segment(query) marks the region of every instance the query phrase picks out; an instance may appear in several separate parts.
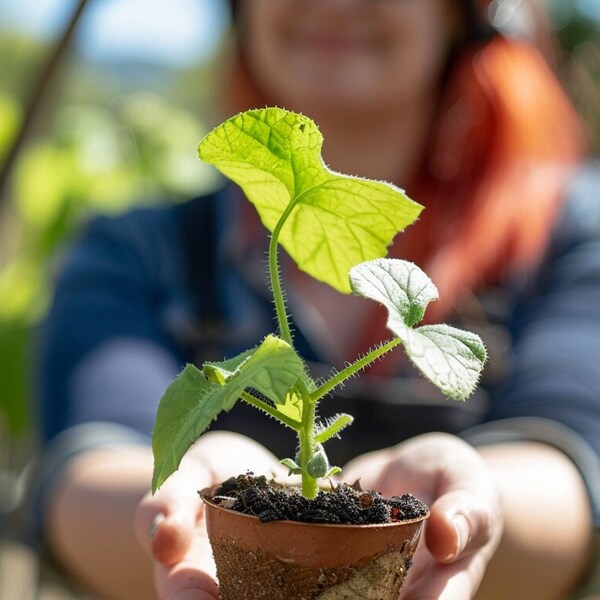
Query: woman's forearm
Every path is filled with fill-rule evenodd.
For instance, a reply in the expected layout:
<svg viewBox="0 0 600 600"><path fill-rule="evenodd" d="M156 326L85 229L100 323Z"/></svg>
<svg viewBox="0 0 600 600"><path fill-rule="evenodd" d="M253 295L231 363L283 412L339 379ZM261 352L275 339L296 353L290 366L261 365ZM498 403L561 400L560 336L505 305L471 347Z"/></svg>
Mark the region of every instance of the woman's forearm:
<svg viewBox="0 0 600 600"><path fill-rule="evenodd" d="M495 474L503 504L505 523L502 541L486 572L477 600L564 600L585 572L591 556L592 527L590 506L583 482L574 464L559 450L544 444L524 442L491 445L482 447L480 452Z"/></svg>
<svg viewBox="0 0 600 600"><path fill-rule="evenodd" d="M152 469L152 455L150 449L139 446L120 446L87 451L71 460L57 484L48 505L45 527L47 541L55 558L71 577L101 597L113 600L149 600L155 597L150 557L143 551L136 538L134 528L134 515L138 502L148 490Z"/></svg>

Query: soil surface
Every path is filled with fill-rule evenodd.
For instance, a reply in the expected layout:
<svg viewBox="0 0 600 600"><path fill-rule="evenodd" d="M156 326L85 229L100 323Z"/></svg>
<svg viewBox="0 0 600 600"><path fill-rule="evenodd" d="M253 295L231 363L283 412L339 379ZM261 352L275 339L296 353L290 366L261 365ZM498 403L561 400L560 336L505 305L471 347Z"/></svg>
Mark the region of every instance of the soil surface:
<svg viewBox="0 0 600 600"><path fill-rule="evenodd" d="M212 502L233 510L258 517L262 521L289 520L310 523L345 524L381 524L415 519L427 514L428 508L424 503L411 494L387 498L373 490L362 490L358 482L352 485L343 483L332 485L332 489L320 491L314 499L308 499L302 496L298 488L282 485L263 476L255 476L252 472L226 480L213 493Z"/></svg>

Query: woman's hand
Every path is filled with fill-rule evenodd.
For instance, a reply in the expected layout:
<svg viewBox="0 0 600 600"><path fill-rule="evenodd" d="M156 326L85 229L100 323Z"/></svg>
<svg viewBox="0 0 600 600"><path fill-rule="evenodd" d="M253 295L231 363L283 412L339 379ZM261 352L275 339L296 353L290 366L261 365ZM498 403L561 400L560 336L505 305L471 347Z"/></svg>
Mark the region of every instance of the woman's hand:
<svg viewBox="0 0 600 600"><path fill-rule="evenodd" d="M457 438L442 434L426 434L386 450L365 455L354 460L344 469L344 479L348 482L360 477L363 488L376 488L388 496L411 491L430 506L431 512L424 534L424 543L419 546L402 595L404 600L470 600L476 592L488 562L497 546L502 528L497 493L489 471L475 450ZM161 600L216 600L219 596L215 578L215 569L203 519L203 507L197 491L240 473L240 458L256 472L280 474L282 470L275 457L251 440L231 433L216 432L204 435L186 455L179 469L154 496L147 495L140 504L137 513L136 528L142 544L153 558L156 589Z"/></svg>
<svg viewBox="0 0 600 600"><path fill-rule="evenodd" d="M487 565L495 551L502 533L502 518L497 491L490 471L477 452L470 446L458 438L444 434L425 434L388 449L364 455L348 463L342 474L345 481L350 482L360 478L361 487L376 489L389 496L410 492L429 505L431 512L424 531L424 537L416 552L413 566L409 573L401 595L403 600L469 600L473 598L483 577Z"/></svg>
<svg viewBox="0 0 600 600"><path fill-rule="evenodd" d="M197 491L239 474L241 464L257 473L279 475L283 470L275 457L258 444L243 436L226 432L212 432L204 435L188 452L182 462L178 471L171 476L154 496L148 494L140 503L136 517L136 530L141 543L153 558L155 586L160 600L215 600L220 597L215 580L216 573L205 525L203 506Z"/></svg>

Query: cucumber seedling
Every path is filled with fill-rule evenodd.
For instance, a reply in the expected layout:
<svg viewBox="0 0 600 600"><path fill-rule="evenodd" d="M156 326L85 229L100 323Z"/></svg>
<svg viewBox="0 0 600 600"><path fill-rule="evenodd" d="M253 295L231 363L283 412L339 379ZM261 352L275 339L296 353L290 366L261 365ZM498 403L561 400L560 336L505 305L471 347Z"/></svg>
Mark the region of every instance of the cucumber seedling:
<svg viewBox="0 0 600 600"><path fill-rule="evenodd" d="M423 207L407 197L402 190L390 183L335 173L324 164L321 154L323 138L316 124L308 117L278 108L267 108L241 113L224 122L201 141L198 155L240 186L270 233L268 260L269 278L278 329L255 347L221 362L207 362L200 368L189 363L167 389L160 402L152 437L154 457L153 492L177 469L184 454L222 411L231 411L239 400L249 404L296 432L298 443L296 456L281 459L291 474L301 475L303 495L312 499L318 492L318 480L338 473L341 468L329 464L324 444L352 423L353 416L341 413L322 422L318 418L318 404L339 385L400 345L420 372L446 395L457 400L465 400L476 386L486 358L486 350L479 336L444 324L420 325L428 304L439 296L435 285L415 263L385 257L395 235L417 219ZM344 294L353 293L383 304L388 312L387 327L393 335L324 380L313 380L304 360L296 351L283 292L278 256L281 245L300 269Z"/></svg>

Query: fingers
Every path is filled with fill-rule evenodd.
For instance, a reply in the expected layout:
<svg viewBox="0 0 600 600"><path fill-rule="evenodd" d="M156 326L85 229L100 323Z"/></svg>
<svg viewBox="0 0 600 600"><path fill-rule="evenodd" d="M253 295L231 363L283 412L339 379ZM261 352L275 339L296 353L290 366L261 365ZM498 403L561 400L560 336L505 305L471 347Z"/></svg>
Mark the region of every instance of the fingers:
<svg viewBox="0 0 600 600"><path fill-rule="evenodd" d="M454 436L436 433L418 436L389 449L365 455L350 463L344 471L344 476L354 477L364 473L368 484L388 495L411 492L430 505L431 513L425 532L425 541L432 555L439 561L446 563L453 562L499 538L502 527L498 492L491 472L477 451L465 442Z"/></svg>
<svg viewBox="0 0 600 600"><path fill-rule="evenodd" d="M172 565L180 561L186 554L192 541L202 506L197 490L212 484L211 472L199 461L188 460L163 486L154 496L148 494L137 507L135 527L138 538L143 548L157 561L166 565Z"/></svg>
<svg viewBox="0 0 600 600"><path fill-rule="evenodd" d="M430 552L438 561L446 563L453 562L497 539L501 532L501 516L496 502L484 497L474 495L471 490L453 490L442 495L431 507L431 513L425 531L425 541Z"/></svg>
<svg viewBox="0 0 600 600"><path fill-rule="evenodd" d="M410 439L392 448L365 455L351 462L344 471L344 476L350 478L364 475L363 481L387 495L411 492L430 505L430 516L426 524L423 543L418 548L413 567L409 572L402 596L403 600L469 600L473 597L480 584L487 565L499 542L502 531L502 515L497 487L492 473L476 450L455 436L443 434L427 434Z"/></svg>
<svg viewBox="0 0 600 600"><path fill-rule="evenodd" d="M218 586L215 582L215 570L214 565L211 561L211 551L206 536L200 535L192 541L187 554L182 561L171 567L160 564L155 564L155 583L161 599L168 600L214 600L219 598Z"/></svg>
<svg viewBox="0 0 600 600"><path fill-rule="evenodd" d="M214 562L203 519L203 505L197 491L249 470L274 475L284 470L273 455L247 437L225 432L213 432L204 435L189 449L176 472L170 476L154 496L147 494L138 505L135 524L137 536L142 546L154 560L154 576L155 586L161 600L214 600L219 599Z"/></svg>
<svg viewBox="0 0 600 600"><path fill-rule="evenodd" d="M195 568L179 568L175 571L170 573L157 573L155 578L158 582L163 581L163 584L157 582L157 589L159 590L160 598L164 600L215 600L219 598L219 593L217 585L213 578Z"/></svg>
<svg viewBox="0 0 600 600"><path fill-rule="evenodd" d="M432 559L426 560L426 565L419 565L417 561L408 574L401 596L402 600L429 600L433 599L440 600L471 600L475 595L485 571L486 563L485 559L476 552L450 564L433 563Z"/></svg>
<svg viewBox="0 0 600 600"><path fill-rule="evenodd" d="M447 563L456 561L465 556L490 544L495 548L502 532L502 514L499 499L499 494L491 472L477 451L457 438L444 440L444 436L438 440L443 450L444 458L440 460L437 471L437 496L430 507L431 513L424 537L428 548L436 560Z"/></svg>
<svg viewBox="0 0 600 600"><path fill-rule="evenodd" d="M431 507L431 524L426 534L427 544L434 557L443 562L455 561L477 550L487 547L486 556L488 560L499 543L503 527L503 517L500 501L499 491L490 470L476 451L465 444L464 451L454 458L459 461L459 466L451 467L451 473L444 472L441 477L440 494Z"/></svg>
<svg viewBox="0 0 600 600"><path fill-rule="evenodd" d="M157 561L165 565L172 565L180 561L185 555L190 545L195 521L191 514L176 514L167 518L160 512L155 521L156 525L151 528L150 549L152 557Z"/></svg>
<svg viewBox="0 0 600 600"><path fill-rule="evenodd" d="M140 542L154 560L154 578L156 590L162 600L215 600L219 597L212 560L212 556L205 530L201 523L202 505L197 490L213 484L212 474L200 457L191 455L182 462L179 470L171 476L154 496L148 494L139 504L136 516L136 531Z"/></svg>

